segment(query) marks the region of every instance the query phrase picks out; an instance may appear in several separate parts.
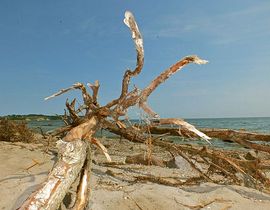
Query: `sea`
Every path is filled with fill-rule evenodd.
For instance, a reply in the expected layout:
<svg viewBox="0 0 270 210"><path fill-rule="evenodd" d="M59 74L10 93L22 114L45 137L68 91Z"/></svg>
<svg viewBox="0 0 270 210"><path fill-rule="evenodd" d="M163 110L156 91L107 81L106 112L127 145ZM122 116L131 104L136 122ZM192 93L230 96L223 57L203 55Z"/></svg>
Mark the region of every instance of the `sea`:
<svg viewBox="0 0 270 210"><path fill-rule="evenodd" d="M249 118L213 118L191 119L184 119L188 122L198 128L223 128L239 130L244 130L252 132L265 133L270 134L270 117L251 117ZM53 130L64 125L61 120L48 120L36 121L28 121L28 126L32 129L38 132L42 129L43 132L45 132ZM208 143L200 139L188 139L180 137L171 136L161 137L164 139L170 140L180 144L192 144L203 145ZM219 148L230 149L241 149L242 147L236 143L226 142L217 139L213 139L210 146ZM96 133L97 137L119 138L119 137L113 134L106 131L100 131ZM141 120L131 120L132 123L137 123L141 122Z"/></svg>

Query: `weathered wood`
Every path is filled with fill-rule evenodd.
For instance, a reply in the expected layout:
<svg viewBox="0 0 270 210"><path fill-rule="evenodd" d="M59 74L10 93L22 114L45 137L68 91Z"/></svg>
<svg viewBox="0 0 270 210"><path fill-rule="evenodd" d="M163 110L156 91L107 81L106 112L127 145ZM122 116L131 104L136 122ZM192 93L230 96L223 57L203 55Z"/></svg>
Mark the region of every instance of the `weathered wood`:
<svg viewBox="0 0 270 210"><path fill-rule="evenodd" d="M208 150L206 147L201 148L197 148L171 143L157 139L155 139L151 144L162 147L174 154L182 156L185 160L189 162L192 167L199 172L203 178L209 181L213 181L194 164L191 160L193 156L197 156L199 155L205 164L210 166L221 172L226 176L231 178L233 184L240 184L244 182L250 186L255 188L264 186L264 184L267 189L270 185L270 180L264 174L261 170L267 168L269 169L269 163L258 159L254 161L245 160L240 160L234 157L229 157L229 152L223 151ZM143 132L138 129L133 129L129 127L125 128L120 128L111 122L107 121L103 121L103 127L113 133L121 136L133 142L146 143L148 136L143 134ZM242 179L236 174L241 172L242 176ZM186 129L183 130L187 131Z"/></svg>
<svg viewBox="0 0 270 210"><path fill-rule="evenodd" d="M42 185L42 187L32 194L24 203L19 209L21 210L44 209L48 210L57 209L61 203L71 185L75 180L80 172L84 163L86 156L86 143L81 140L77 140L69 142L67 142L60 140L57 144L59 152L58 162L57 162L48 176L47 180Z"/></svg>
<svg viewBox="0 0 270 210"><path fill-rule="evenodd" d="M146 154L142 153L140 154L127 156L125 160L125 163L132 164L136 164L149 165L153 165L157 166L164 167L166 166L167 162L162 160L157 157L153 155L149 158Z"/></svg>
<svg viewBox="0 0 270 210"><path fill-rule="evenodd" d="M155 89L173 75L187 65L191 63L199 64L206 64L208 61L202 59L195 55L190 55L192 56L187 56L181 59L177 62L168 68L155 78L147 87L127 98L120 104L124 110L128 109L128 108L137 104L151 117L157 118L160 116L152 110L147 104L147 100L148 98Z"/></svg>
<svg viewBox="0 0 270 210"><path fill-rule="evenodd" d="M89 200L90 194L90 187L91 189L90 182L91 168L92 160L91 156L92 156L90 149L90 147L88 147L87 157L86 157L84 165L82 170L82 174L77 194L77 198L75 204L73 208L73 210L82 210L86 208Z"/></svg>
<svg viewBox="0 0 270 210"><path fill-rule="evenodd" d="M125 17L124 22L129 28L130 29L135 46L137 54L137 61L135 69L133 71L128 69L124 74L122 82L122 89L120 97L117 99L113 100L105 106L109 108L117 104L118 105L114 110L119 113L121 114L122 110L120 104L121 106L121 101L124 100L128 93L129 84L131 78L137 76L141 71L143 67L144 63L144 53L143 40L140 32L135 19L132 13L128 11L125 12Z"/></svg>
<svg viewBox="0 0 270 210"><path fill-rule="evenodd" d="M179 126L179 130L178 131L181 136L181 132L180 129L183 128L187 130L192 133L192 134L200 137L206 141L210 144L209 140L212 139L205 134L197 129L192 125L181 119L173 118L163 118L165 119L160 119L153 122L160 125L175 125Z"/></svg>
<svg viewBox="0 0 270 210"><path fill-rule="evenodd" d="M171 66L154 79L147 87L143 89L140 95L139 100L139 104L142 109L152 117L160 117L154 112L153 112L151 108L147 105L146 104L149 96L160 84L164 82L173 75L177 72L181 70L182 68L188 64L192 63L202 65L200 64L205 64L209 61L204 60L200 58L196 55L191 55L185 57L176 63Z"/></svg>
<svg viewBox="0 0 270 210"><path fill-rule="evenodd" d="M270 134L266 134L251 132L240 130L225 129L209 128L201 128L203 129L199 129L207 135L208 135L213 138L218 138L224 140L230 140L234 138L238 138L243 139L250 141L270 141Z"/></svg>
<svg viewBox="0 0 270 210"><path fill-rule="evenodd" d="M225 129L215 128L196 128L208 136L212 138L217 138L223 140L233 141L234 138L238 138L250 141L262 141L266 142L270 141L270 134L266 134L251 132L240 130ZM182 135L185 137L196 137L194 134L186 129L180 128L180 133L178 128L160 127L154 126L150 126L150 132L153 134L167 134L173 136L177 136Z"/></svg>
<svg viewBox="0 0 270 210"><path fill-rule="evenodd" d="M141 91L136 88L129 92L129 86L131 78L139 75L143 67L144 61L144 55L143 40L135 19L132 13L128 11L125 14L124 23L129 27L135 46L137 54L137 62L134 70L127 70L123 76L122 85L122 90L120 96L108 103L104 106L100 106L97 100L97 96L100 84L96 81L94 85L88 84L94 94L89 94L84 84L80 83L75 83L70 87L62 90L44 99L46 100L58 96L71 90L78 89L81 91L82 97L84 103L76 111L75 104L75 100L70 104L66 104L69 115L66 121L69 125L54 132L54 134L61 132L67 135L63 138L66 145L71 145L75 144L83 139L86 139L100 147L110 162L110 158L105 147L98 141L92 138L93 134L97 131L99 127L105 128L121 135L128 139L133 139L137 142L145 142L145 134L138 130L138 133L134 133L132 128L127 128L120 122L118 118L126 114L128 108L135 105L139 105L148 115L155 118L159 117L146 103L149 96L159 85L167 80L171 76L189 63L204 64L208 62L194 55L185 57L167 69L154 79L146 88ZM49 176L48 180L41 189L32 195L22 207L22 209L32 208L53 209L58 207L68 189L80 171L82 171L82 176L77 194L78 198L76 202L76 209L82 209L86 206L88 198L89 175L90 167L82 168L85 157L85 151L84 146L79 144L71 149L67 146L62 153L71 159L74 155L78 158L75 162L76 168L71 171L69 170L74 167L61 157ZM210 138L199 131L193 126L180 119L160 119L159 124L165 124L170 123L184 127L199 136L206 140ZM86 110L84 116L78 115L82 110ZM119 132L119 128L123 128L126 132ZM68 179L66 176L72 176ZM109 121L108 119L113 120L113 122Z"/></svg>
<svg viewBox="0 0 270 210"><path fill-rule="evenodd" d="M245 147L247 147L255 150L262 151L266 152L270 154L270 146L249 142L252 141L270 141L270 134L262 134L243 131L240 131L228 129L206 128L201 128L200 131L210 137L228 141L228 140L239 144ZM173 136L182 136L190 138L191 137L197 137L195 136L199 134L194 135L194 132L190 132L192 131L183 126L183 128L182 129L159 127L153 126L147 127L152 134L169 134Z"/></svg>

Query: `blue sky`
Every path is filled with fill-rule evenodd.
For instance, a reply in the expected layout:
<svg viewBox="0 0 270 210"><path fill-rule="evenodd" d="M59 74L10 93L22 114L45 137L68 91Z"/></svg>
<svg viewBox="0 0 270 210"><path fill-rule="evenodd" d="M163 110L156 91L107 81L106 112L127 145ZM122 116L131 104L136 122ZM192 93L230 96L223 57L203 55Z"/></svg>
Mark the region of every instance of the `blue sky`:
<svg viewBox="0 0 270 210"><path fill-rule="evenodd" d="M235 117L270 116L270 99L269 95L270 83L270 1L228 0L212 1L208 0L200 1L190 0L152 1L107 1L73 1L65 0L53 1L49 0L45 1L36 0L18 1L0 0L0 96L1 100L0 109L0 115L37 113L50 114L62 114L66 98L76 97L78 92L74 92L49 101L42 100L47 96L62 88L67 87L76 82L93 82L99 79L101 86L99 98L103 104L119 95L123 72L127 69L135 66L136 56L133 43L128 29L123 23L123 19L125 10L133 11L144 39L145 53L145 65L141 75L131 81L141 89L163 70L184 56L194 54L210 61L207 65L200 66L190 65L163 84L150 96L149 103L155 111L159 113L161 117L179 117L190 118L213 117ZM136 110L130 114L136 116Z"/></svg>

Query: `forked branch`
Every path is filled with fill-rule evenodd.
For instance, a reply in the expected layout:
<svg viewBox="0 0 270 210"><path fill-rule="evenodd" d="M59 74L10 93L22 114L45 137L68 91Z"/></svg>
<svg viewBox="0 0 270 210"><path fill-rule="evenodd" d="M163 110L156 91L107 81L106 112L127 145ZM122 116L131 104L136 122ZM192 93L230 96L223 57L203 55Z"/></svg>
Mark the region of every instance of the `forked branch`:
<svg viewBox="0 0 270 210"><path fill-rule="evenodd" d="M148 98L155 89L169 78L188 64L192 63L201 65L202 64L206 64L208 61L202 59L195 55L193 55L185 57L167 69L165 70L158 76L146 87L141 91L139 92L140 91L135 92L138 94L134 94L123 101L120 101L118 106L121 106L123 111L134 105L139 104L140 107L150 116L155 118L159 118L159 115L152 110L147 104L147 100Z"/></svg>

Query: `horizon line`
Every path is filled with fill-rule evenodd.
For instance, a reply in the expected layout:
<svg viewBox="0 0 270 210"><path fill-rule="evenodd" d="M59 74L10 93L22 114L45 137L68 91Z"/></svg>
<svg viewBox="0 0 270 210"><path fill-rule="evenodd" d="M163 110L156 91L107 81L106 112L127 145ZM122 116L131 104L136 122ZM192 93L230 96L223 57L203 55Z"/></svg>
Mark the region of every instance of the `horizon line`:
<svg viewBox="0 0 270 210"><path fill-rule="evenodd" d="M191 119L234 119L239 118L237 119L242 118L270 118L270 116L229 116L231 117L227 116L229 117L174 117L176 118L189 119L193 120ZM31 113L29 114L14 114L0 115L0 117L5 117L13 115L23 116L34 115L52 116L61 116L64 114L51 114L53 115L47 114L39 114ZM132 120L137 120L140 118L129 118ZM165 117L163 118L167 118L169 117ZM169 118L171 118L170 116Z"/></svg>

